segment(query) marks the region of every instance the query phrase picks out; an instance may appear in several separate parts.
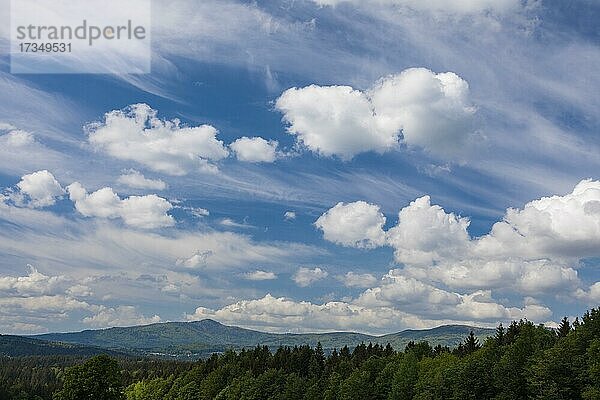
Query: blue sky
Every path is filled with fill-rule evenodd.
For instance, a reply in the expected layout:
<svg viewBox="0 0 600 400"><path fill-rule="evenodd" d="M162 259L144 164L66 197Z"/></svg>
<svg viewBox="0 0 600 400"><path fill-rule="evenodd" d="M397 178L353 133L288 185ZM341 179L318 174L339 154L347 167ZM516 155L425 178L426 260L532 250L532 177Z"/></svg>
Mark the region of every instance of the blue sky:
<svg viewBox="0 0 600 400"><path fill-rule="evenodd" d="M544 323L578 315L600 301L600 149L598 108L600 104L598 6L594 1L475 0L456 2L401 0L374 1L308 0L251 2L207 1L153 2L151 75L10 75L7 32L0 31L0 322L2 333L37 333L177 320L211 318L230 324L281 332L348 330L378 333L456 323L490 326L522 317ZM8 18L6 1L2 2L2 19Z"/></svg>

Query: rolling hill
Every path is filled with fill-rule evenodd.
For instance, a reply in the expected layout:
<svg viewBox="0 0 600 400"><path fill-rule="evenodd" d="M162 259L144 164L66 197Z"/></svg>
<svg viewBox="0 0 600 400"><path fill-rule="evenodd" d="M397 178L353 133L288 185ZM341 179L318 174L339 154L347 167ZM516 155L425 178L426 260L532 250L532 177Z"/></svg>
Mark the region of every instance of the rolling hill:
<svg viewBox="0 0 600 400"><path fill-rule="evenodd" d="M102 348L71 343L54 342L33 338L9 335L0 335L0 356L14 357L35 356L76 356L87 357L99 354L106 353L116 356L129 355L123 351L108 350Z"/></svg>
<svg viewBox="0 0 600 400"><path fill-rule="evenodd" d="M141 355L164 356L178 358L197 358L228 349L238 349L264 345L274 349L280 346L292 346L306 344L314 347L319 341L326 351L345 346L353 347L361 343L378 343L385 346L389 342L395 349L403 349L409 341L420 341L427 340L432 346L439 345L455 346L467 336L472 329L481 340L493 334L493 329L480 328L458 325L450 325L424 330L407 330L392 334L377 336L348 332L340 332L316 334L279 334L262 332L238 327L224 325L214 320L207 319L193 322L171 322L129 327L119 327L97 330L88 330L70 333L54 333L31 336L34 338L49 341L98 347L119 351L126 351Z"/></svg>

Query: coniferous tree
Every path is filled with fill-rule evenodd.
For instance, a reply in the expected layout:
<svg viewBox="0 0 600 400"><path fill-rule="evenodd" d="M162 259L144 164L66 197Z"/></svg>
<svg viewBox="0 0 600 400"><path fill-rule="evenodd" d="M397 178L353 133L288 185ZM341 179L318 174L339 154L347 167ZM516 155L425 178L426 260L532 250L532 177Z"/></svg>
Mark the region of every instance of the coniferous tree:
<svg viewBox="0 0 600 400"><path fill-rule="evenodd" d="M318 342L316 347L315 348L314 353L314 357L321 371L324 367L325 360L325 356L323 348L321 342Z"/></svg>
<svg viewBox="0 0 600 400"><path fill-rule="evenodd" d="M495 343L499 346L503 345L505 341L505 330L501 322L496 329L496 334L495 332L494 339Z"/></svg>
<svg viewBox="0 0 600 400"><path fill-rule="evenodd" d="M383 353L384 357L388 357L394 354L394 350L390 343L387 343L386 347L384 348Z"/></svg>
<svg viewBox="0 0 600 400"><path fill-rule="evenodd" d="M559 338L564 337L565 337L570 333L571 329L571 325L567 317L565 316L561 321L560 325L559 326L556 331L556 333Z"/></svg>
<svg viewBox="0 0 600 400"><path fill-rule="evenodd" d="M476 336L475 336L473 331L470 331L469 335L465 341L464 347L466 354L470 354L481 348L479 341Z"/></svg>
<svg viewBox="0 0 600 400"><path fill-rule="evenodd" d="M350 355L350 351L347 345L345 345L340 351L340 356L343 358L350 358L351 354Z"/></svg>

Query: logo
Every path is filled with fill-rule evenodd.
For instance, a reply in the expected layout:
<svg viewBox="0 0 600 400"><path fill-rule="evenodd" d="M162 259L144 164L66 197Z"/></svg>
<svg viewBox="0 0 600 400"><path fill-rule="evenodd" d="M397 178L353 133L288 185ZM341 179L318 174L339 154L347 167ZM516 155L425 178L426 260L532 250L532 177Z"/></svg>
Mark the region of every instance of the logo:
<svg viewBox="0 0 600 400"><path fill-rule="evenodd" d="M44 0L11 0L11 73L109 73L113 74L136 73L149 73L151 67L150 14L151 0L56 0L51 2Z"/></svg>

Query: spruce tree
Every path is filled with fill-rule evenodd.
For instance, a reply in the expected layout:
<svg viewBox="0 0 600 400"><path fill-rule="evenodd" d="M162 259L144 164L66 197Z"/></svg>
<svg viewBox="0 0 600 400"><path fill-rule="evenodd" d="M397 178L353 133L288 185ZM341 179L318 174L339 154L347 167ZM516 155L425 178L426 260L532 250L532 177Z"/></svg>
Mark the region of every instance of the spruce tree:
<svg viewBox="0 0 600 400"><path fill-rule="evenodd" d="M505 330L502 324L503 323L500 323L496 330L496 332L494 338L495 343L500 346L504 344L505 342Z"/></svg>
<svg viewBox="0 0 600 400"><path fill-rule="evenodd" d="M464 348L464 350L466 354L470 354L481 348L479 341L476 336L475 337L473 330L472 332L471 330L469 335L465 341Z"/></svg>
<svg viewBox="0 0 600 400"><path fill-rule="evenodd" d="M562 337L566 337L569 333L571 330L571 325L567 317L565 316L561 321L560 325L559 326L556 331L556 333L559 338Z"/></svg>

